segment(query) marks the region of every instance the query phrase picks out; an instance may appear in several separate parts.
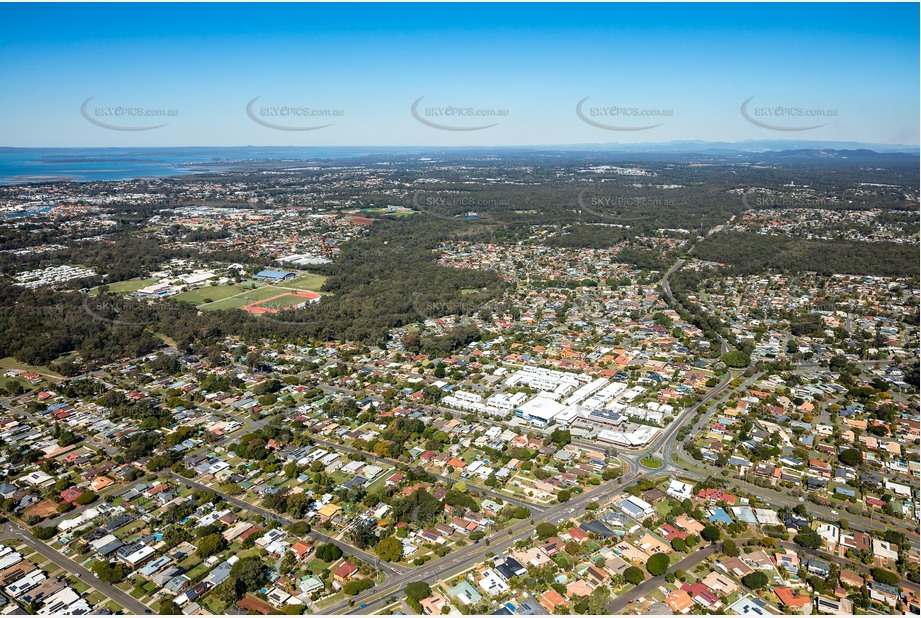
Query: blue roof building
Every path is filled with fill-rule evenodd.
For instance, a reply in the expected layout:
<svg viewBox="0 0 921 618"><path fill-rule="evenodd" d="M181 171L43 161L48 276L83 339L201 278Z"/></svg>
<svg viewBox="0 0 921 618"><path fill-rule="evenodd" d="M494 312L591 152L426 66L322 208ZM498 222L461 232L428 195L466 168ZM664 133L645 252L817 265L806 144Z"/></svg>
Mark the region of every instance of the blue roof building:
<svg viewBox="0 0 921 618"><path fill-rule="evenodd" d="M296 273L288 271L280 271L267 269L261 271L255 275L255 279L273 282L277 282L284 281L295 278Z"/></svg>

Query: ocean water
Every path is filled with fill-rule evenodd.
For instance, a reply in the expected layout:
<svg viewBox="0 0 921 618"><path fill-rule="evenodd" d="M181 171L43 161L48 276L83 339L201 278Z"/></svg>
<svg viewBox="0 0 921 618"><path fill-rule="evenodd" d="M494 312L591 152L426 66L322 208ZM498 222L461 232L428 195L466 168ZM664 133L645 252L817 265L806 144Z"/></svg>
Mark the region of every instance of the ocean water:
<svg viewBox="0 0 921 618"><path fill-rule="evenodd" d="M0 148L0 184L6 185L66 180L73 181L107 181L165 177L226 170L246 162L263 162L275 160L302 161L367 156L375 153L366 150L292 147L191 147L187 148L53 148L26 149L22 148Z"/></svg>

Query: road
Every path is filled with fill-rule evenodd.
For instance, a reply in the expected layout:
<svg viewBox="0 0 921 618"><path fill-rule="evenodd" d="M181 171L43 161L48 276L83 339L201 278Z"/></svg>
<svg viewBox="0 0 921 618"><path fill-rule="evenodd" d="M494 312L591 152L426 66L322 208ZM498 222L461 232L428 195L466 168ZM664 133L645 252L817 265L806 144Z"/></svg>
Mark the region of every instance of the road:
<svg viewBox="0 0 921 618"><path fill-rule="evenodd" d="M7 522L0 533L0 539L14 539L22 541L29 547L60 566L66 571L77 576L83 581L134 614L148 614L153 613L150 608L115 586L102 582L88 569L34 538L30 532L11 522Z"/></svg>
<svg viewBox="0 0 921 618"><path fill-rule="evenodd" d="M733 377L731 371L724 380L705 394L698 403L684 411L680 417L674 421L669 431L661 434L657 441L645 449L634 452L622 452L618 455L625 465L624 476L619 480L609 481L564 503L546 508L531 520L535 523L523 522L492 536L490 546L483 543L468 546L456 551L441 559L413 570L404 575L387 580L386 584L372 589L353 598L352 602L355 608L364 603L368 606L361 610L351 609L348 600L324 609L324 613L369 613L383 604L389 596L395 594L411 581L424 581L431 582L450 577L467 569L482 561L486 553L491 551L498 554L520 540L533 536L534 525L541 522L555 523L580 516L589 502L616 494L632 484L641 476L651 472L640 470L638 461L653 452L663 448L655 444L664 445L674 439L683 418L696 412L700 405L726 391ZM655 474L668 473L669 462L665 462L663 468L655 470Z"/></svg>
<svg viewBox="0 0 921 618"><path fill-rule="evenodd" d="M685 259L679 257L668 269L658 284L669 303L679 308L681 304L676 301L670 287L670 277L685 263ZM717 335L721 344L720 355L724 355L732 349L721 336ZM690 253L699 240L693 245L683 250L684 253Z"/></svg>
<svg viewBox="0 0 921 618"><path fill-rule="evenodd" d="M24 416L38 425L51 422L50 419L39 418L24 408L15 407L10 404L12 398L6 398L0 402L4 408L15 414ZM101 444L92 438L81 435L82 442L91 446L110 457L113 457L120 452L113 444ZM75 448L79 447L81 443L78 442Z"/></svg>
<svg viewBox="0 0 921 618"><path fill-rule="evenodd" d="M666 583L664 574L647 580L609 602L606 609L611 614L620 614L632 602L653 592ZM720 550L720 545L712 544L706 546L687 556L667 569L669 573L679 570L687 571Z"/></svg>
<svg viewBox="0 0 921 618"><path fill-rule="evenodd" d="M407 467L406 463L393 459L380 457L358 449L322 439L310 434L311 439L316 443L337 451L356 454L386 466L395 467ZM471 483L465 478L464 482L470 490L516 505L525 507L538 512L544 511L547 507L535 504L531 502L506 495ZM449 487L459 481L450 477L426 471L436 478L447 483Z"/></svg>
<svg viewBox="0 0 921 618"><path fill-rule="evenodd" d="M668 468L681 470L680 475L697 480L703 480L708 477L726 478L719 473L724 469L709 466L691 459L684 451L684 444L676 441L676 432L671 434L658 451L666 462ZM765 499L770 505L792 507L805 503L798 498L782 491L755 485L737 477L725 479L738 489L746 491ZM810 502L806 504L813 515L829 521L836 521L846 518L851 528L867 530L880 529L880 522L847 512L835 513L833 507L821 506ZM692 436L709 421L716 412L716 406L712 406L710 411L704 415L693 427ZM916 530L907 528L896 520L886 526L918 538ZM746 379L738 388L745 389L763 374L758 373ZM727 396L737 389L726 391Z"/></svg>
<svg viewBox="0 0 921 618"><path fill-rule="evenodd" d="M293 524L297 521L278 514L270 510L250 503L236 496L232 496L213 487L191 480L169 471L164 471L160 473L171 477L176 481L193 488L209 491L223 498L226 502L259 515L267 519L276 521L286 526ZM382 561L375 555L359 549L340 540L312 530L307 536L321 542L334 544L344 551L374 566L389 576L401 574L404 570L399 567L394 567Z"/></svg>
<svg viewBox="0 0 921 618"><path fill-rule="evenodd" d="M120 485L113 486L110 490L101 492L98 499L92 503L78 507L72 510L50 519L43 521L39 525L43 527L55 527L63 521L74 517L86 510L99 506L100 502L109 495L117 497L125 493L138 484L144 481L143 477L125 485Z"/></svg>
<svg viewBox="0 0 921 618"><path fill-rule="evenodd" d="M872 565L865 565L859 562L828 553L823 551L806 548L787 541L780 541L780 545L784 548L806 554L828 562L833 562L845 568L855 571L862 572L865 577L868 577L873 567ZM898 586L914 589L918 589L918 584L913 583L906 579L900 578Z"/></svg>
<svg viewBox="0 0 921 618"><path fill-rule="evenodd" d="M563 520L576 517L583 512L588 503L620 492L635 481L642 473L634 468L620 481L608 481L562 504L554 505L533 519L533 525L529 520L522 521L507 529L494 533L489 539L489 545L484 541L457 550L445 557L388 580L385 584L353 597L354 608L350 609L349 600L323 609L324 613L330 614L339 612L368 614L381 607L391 595L398 595L408 582L419 581L431 582L451 577L470 568L483 560L488 552L499 554L521 540L533 538L535 525L542 522L558 523ZM364 609L357 609L360 604L368 604Z"/></svg>

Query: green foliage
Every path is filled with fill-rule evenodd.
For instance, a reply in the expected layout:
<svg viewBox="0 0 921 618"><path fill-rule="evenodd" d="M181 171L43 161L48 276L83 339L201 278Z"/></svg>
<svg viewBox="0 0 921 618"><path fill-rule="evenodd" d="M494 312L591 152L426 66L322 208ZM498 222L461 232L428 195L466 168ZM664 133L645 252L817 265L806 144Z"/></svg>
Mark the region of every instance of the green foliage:
<svg viewBox="0 0 921 618"><path fill-rule="evenodd" d="M742 579L742 583L749 588L753 590L758 590L765 587L769 582L767 575L761 571L753 571L755 572L745 575Z"/></svg>
<svg viewBox="0 0 921 618"><path fill-rule="evenodd" d="M203 559L215 554L226 548L227 542L220 533L211 533L200 539L197 543L196 555Z"/></svg>
<svg viewBox="0 0 921 618"><path fill-rule="evenodd" d="M375 553L383 560L390 562L394 562L399 561L402 557L402 543L394 537L388 537L382 540L375 546Z"/></svg>
<svg viewBox="0 0 921 618"><path fill-rule="evenodd" d="M123 581L127 577L129 570L127 566L119 562L113 563L103 560L97 560L92 563L91 569L96 576L102 581L106 583L113 584Z"/></svg>
<svg viewBox="0 0 921 618"><path fill-rule="evenodd" d="M177 616L182 614L181 608L171 599L160 600L158 607L158 615L175 615Z"/></svg>
<svg viewBox="0 0 921 618"><path fill-rule="evenodd" d="M407 597L420 601L430 596L431 594L431 589L429 584L424 581L417 581L415 582L411 582L407 584L404 590Z"/></svg>
<svg viewBox="0 0 921 618"><path fill-rule="evenodd" d="M863 458L862 453L859 449L849 448L840 452L838 456L839 461L844 464L853 467L859 466Z"/></svg>
<svg viewBox="0 0 921 618"><path fill-rule="evenodd" d="M373 587L375 583L370 579L361 579L350 581L344 584L343 591L347 596L354 596Z"/></svg>
<svg viewBox="0 0 921 618"><path fill-rule="evenodd" d="M651 575L656 576L664 574L667 570L670 562L668 553L655 553L647 560L646 567L647 570Z"/></svg>
<svg viewBox="0 0 921 618"><path fill-rule="evenodd" d="M53 526L34 526L31 530L33 536L38 539L44 541L49 540L57 535L57 529Z"/></svg>
<svg viewBox="0 0 921 618"><path fill-rule="evenodd" d="M882 568L876 567L871 570L871 574L876 582L892 586L897 586L900 580L900 578L898 574L892 572Z"/></svg>
<svg viewBox="0 0 921 618"><path fill-rule="evenodd" d="M311 532L311 527L309 523L304 521L298 521L291 524L287 527L287 531L292 534L297 535L303 535L307 534Z"/></svg>
<svg viewBox="0 0 921 618"><path fill-rule="evenodd" d="M436 522L444 510L443 504L435 498L427 491L420 488L405 498L396 498L392 504L394 517L399 521L406 521L425 524Z"/></svg>
<svg viewBox="0 0 921 618"><path fill-rule="evenodd" d="M798 545L812 549L818 549L824 546L824 540L815 531L809 531L805 532L802 532L794 536L793 541Z"/></svg>
<svg viewBox="0 0 921 618"><path fill-rule="evenodd" d="M641 583L645 580L645 576L643 572L640 568L633 566L626 568L623 574L624 579L629 583L636 585Z"/></svg>
<svg viewBox="0 0 921 618"><path fill-rule="evenodd" d="M342 557L342 550L337 546L331 543L322 545L316 550L316 556L318 559L328 563L333 562Z"/></svg>
<svg viewBox="0 0 921 618"><path fill-rule="evenodd" d="M570 430L556 429L549 435L549 441L561 448L565 446L571 442L571 434Z"/></svg>
<svg viewBox="0 0 921 618"><path fill-rule="evenodd" d="M719 541L721 537L721 530L716 526L711 524L706 526L701 533L701 538L711 543Z"/></svg>
<svg viewBox="0 0 921 618"><path fill-rule="evenodd" d="M264 564L259 556L248 556L239 560L231 569L231 578L238 582L245 592L252 592L260 589L268 580L268 574Z"/></svg>
<svg viewBox="0 0 921 618"><path fill-rule="evenodd" d="M539 539L546 539L551 537L557 534L557 528L554 524L547 522L541 522L536 525L535 531Z"/></svg>
<svg viewBox="0 0 921 618"><path fill-rule="evenodd" d="M815 271L820 274L844 274L892 276L917 276L919 269L916 249L909 245L885 242L866 242L837 239L833 241L814 240L744 232L720 232L708 236L695 246L693 254L700 259L731 264L733 274L755 274L771 269L787 272Z"/></svg>
<svg viewBox="0 0 921 618"><path fill-rule="evenodd" d="M734 350L724 354L721 358L722 362L726 364L728 367L737 368L744 368L748 366L751 360L749 355L740 350Z"/></svg>

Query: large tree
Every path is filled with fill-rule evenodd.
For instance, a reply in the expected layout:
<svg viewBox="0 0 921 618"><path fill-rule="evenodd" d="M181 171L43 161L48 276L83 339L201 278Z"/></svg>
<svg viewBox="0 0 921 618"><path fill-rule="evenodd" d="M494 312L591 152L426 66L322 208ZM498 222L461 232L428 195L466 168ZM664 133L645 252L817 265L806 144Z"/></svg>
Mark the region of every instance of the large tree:
<svg viewBox="0 0 921 618"><path fill-rule="evenodd" d="M666 553L657 553L650 556L646 563L646 569L651 575L656 576L666 573L670 562L669 555Z"/></svg>
<svg viewBox="0 0 921 618"><path fill-rule="evenodd" d="M382 540L375 546L375 553L383 560L390 562L395 562L400 560L402 556L402 543L394 537L388 537Z"/></svg>

